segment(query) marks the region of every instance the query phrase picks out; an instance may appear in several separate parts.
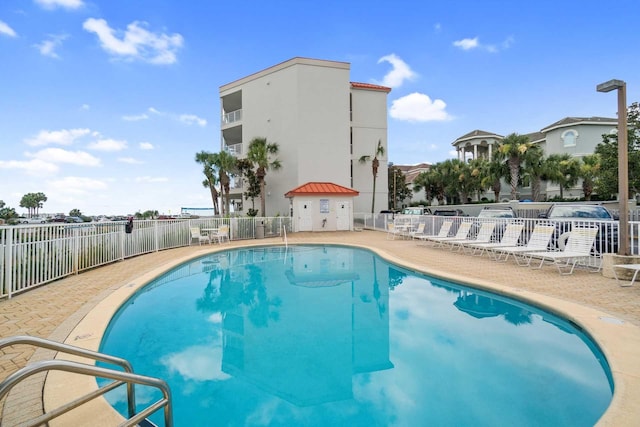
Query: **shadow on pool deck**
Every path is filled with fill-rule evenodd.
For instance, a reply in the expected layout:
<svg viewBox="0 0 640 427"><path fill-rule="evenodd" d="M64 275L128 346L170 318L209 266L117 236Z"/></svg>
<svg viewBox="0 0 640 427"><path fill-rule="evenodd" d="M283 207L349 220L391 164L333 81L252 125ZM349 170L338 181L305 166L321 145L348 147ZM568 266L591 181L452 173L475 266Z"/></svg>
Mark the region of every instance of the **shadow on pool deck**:
<svg viewBox="0 0 640 427"><path fill-rule="evenodd" d="M603 312L606 316L640 326L640 286L622 288L612 279L604 278L601 274L578 270L572 276L560 276L554 267L546 267L541 270L532 270L526 267L520 267L511 262L497 263L486 258L456 253L421 245L411 240L387 240L385 233L370 231L356 232L296 233L288 235L288 244L317 243L347 244L370 247L393 262L400 263L410 268L476 285L489 285L499 292L510 293L527 299L533 297L546 308L547 300L558 300ZM95 305L116 290L142 275L170 262L210 250L265 244L284 244L281 238L268 238L261 240L240 241L222 245L196 246L166 250L136 257L71 276L18 295L10 299L0 301L0 337L26 334L64 342L73 329ZM10 425L42 412L41 392L45 374L40 374L14 390L3 404L3 425ZM0 351L0 380L29 362L51 358L54 353L25 346L17 346ZM640 390L634 390L635 407L611 408L626 414L623 418L630 421L640 419ZM611 361L612 371L617 365L617 361ZM631 390L619 390L627 396ZM640 378L636 378L636 385L640 384ZM638 348L635 355L640 360Z"/></svg>

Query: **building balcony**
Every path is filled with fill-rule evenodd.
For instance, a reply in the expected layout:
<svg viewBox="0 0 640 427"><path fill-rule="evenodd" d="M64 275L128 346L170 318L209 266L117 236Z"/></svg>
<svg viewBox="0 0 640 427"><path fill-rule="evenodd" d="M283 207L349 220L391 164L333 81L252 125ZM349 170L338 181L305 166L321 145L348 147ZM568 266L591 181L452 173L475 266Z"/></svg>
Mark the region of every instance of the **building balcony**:
<svg viewBox="0 0 640 427"><path fill-rule="evenodd" d="M235 157L239 157L243 155L242 148L242 143L238 143L236 144L226 145L225 147L225 151Z"/></svg>
<svg viewBox="0 0 640 427"><path fill-rule="evenodd" d="M223 125L227 125L232 124L238 122L242 120L242 109L239 109L222 115L222 120L221 124Z"/></svg>

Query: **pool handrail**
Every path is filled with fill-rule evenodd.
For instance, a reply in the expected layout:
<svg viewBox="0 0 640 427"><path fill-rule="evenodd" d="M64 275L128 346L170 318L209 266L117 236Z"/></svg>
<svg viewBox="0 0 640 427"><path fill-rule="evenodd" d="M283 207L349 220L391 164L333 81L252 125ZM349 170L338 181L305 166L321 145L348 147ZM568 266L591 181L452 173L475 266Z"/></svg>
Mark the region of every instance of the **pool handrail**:
<svg viewBox="0 0 640 427"><path fill-rule="evenodd" d="M26 344L87 358L119 366L125 370L123 371L65 360L47 360L31 364L16 371L3 380L0 384L0 401L9 393L12 388L24 379L42 371L58 370L104 378L113 379L112 383L62 406L33 420L30 425L37 426L47 422L123 384L127 384L127 397L129 418L123 425L135 425L160 408L164 407L165 413L165 426L171 427L173 423L171 400L171 394L168 384L159 378L149 377L134 373L131 363L125 359L62 343L42 338L25 335L0 339L0 350L5 347L21 344ZM136 414L135 395L134 384L146 385L160 389L165 397Z"/></svg>

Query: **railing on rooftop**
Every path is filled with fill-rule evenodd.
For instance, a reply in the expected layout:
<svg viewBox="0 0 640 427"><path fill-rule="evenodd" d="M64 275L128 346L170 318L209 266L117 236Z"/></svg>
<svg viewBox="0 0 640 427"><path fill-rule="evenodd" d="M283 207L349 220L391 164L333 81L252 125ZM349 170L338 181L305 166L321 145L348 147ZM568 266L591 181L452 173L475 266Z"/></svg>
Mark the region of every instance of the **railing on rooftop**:
<svg viewBox="0 0 640 427"><path fill-rule="evenodd" d="M239 109L222 115L222 123L223 125L227 124L231 124L242 120L242 109Z"/></svg>
<svg viewBox="0 0 640 427"><path fill-rule="evenodd" d="M280 236L284 226L291 232L291 217L252 218L248 217L230 218L207 217L209 218L162 220L136 220L131 234L125 232L126 221L104 222L95 222L80 224L63 224L57 223L38 225L0 226L0 298L7 297L82 271L138 255L192 244L190 227L217 228L221 225L230 225L230 240L256 239L256 220L264 221L265 237Z"/></svg>

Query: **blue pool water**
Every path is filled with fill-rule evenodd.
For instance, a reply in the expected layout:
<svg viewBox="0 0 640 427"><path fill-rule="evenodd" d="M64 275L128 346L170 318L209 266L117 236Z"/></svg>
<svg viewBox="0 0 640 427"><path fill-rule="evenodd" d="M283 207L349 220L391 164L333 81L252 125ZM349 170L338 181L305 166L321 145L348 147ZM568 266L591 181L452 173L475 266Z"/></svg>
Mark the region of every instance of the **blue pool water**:
<svg viewBox="0 0 640 427"><path fill-rule="evenodd" d="M566 321L523 303L411 272L386 261L367 250L337 246L295 246L229 250L194 260L163 275L133 296L114 317L101 344L101 351L129 359L138 373L164 378L172 387L175 426L560 426L592 426L605 411L613 394L608 368L601 353L584 335ZM141 408L160 395L154 390L137 386L137 404ZM118 410L126 414L125 389L118 389L107 397ZM152 418L163 426L162 411Z"/></svg>

